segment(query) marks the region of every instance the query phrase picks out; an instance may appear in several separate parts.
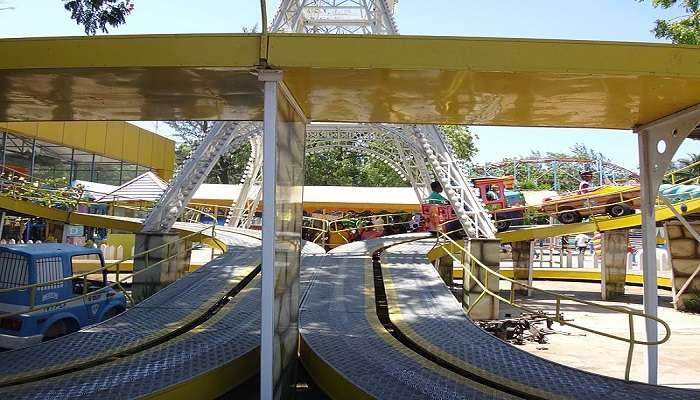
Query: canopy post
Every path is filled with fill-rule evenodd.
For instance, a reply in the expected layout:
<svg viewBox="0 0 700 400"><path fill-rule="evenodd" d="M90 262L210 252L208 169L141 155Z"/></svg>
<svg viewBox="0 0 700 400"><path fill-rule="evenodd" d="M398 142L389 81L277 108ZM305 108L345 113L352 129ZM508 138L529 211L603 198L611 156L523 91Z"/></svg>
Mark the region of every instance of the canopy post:
<svg viewBox="0 0 700 400"><path fill-rule="evenodd" d="M665 173L671 165L672 158L683 141L697 127L700 120L700 104L636 128L638 135L638 145L640 168L642 232L642 242L643 254L641 260L643 264L644 302L644 312L648 315L656 316L658 307L656 253L656 229L655 206L657 194ZM647 348L647 362L648 384L658 384L658 346L650 344ZM646 327L647 341L652 342L658 340L658 326L656 320L646 319Z"/></svg>

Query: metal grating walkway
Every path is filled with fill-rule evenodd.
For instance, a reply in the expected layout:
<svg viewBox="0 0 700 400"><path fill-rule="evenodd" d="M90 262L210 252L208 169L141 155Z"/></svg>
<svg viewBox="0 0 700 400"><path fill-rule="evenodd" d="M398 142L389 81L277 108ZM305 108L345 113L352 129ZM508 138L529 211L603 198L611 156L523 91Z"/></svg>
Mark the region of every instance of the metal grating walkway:
<svg viewBox="0 0 700 400"><path fill-rule="evenodd" d="M396 399L510 398L512 397L464 378L438 366L414 353L386 332L377 317L373 294L372 253L380 248L426 236L413 234L392 236L363 242L356 242L336 248L325 257L302 305L300 320L302 340L302 361L322 389L332 396Z"/></svg>
<svg viewBox="0 0 700 400"><path fill-rule="evenodd" d="M460 304L444 284L426 256L435 240L417 240L420 236L400 235L344 245L329 253L318 267L300 314L302 341L302 361L322 389L331 395L344 397L471 399L512 397L553 399L699 399L700 392L623 381L585 372L550 362L522 351L501 341L477 327L465 315ZM371 256L373 252L387 246L382 256L381 273L393 335L379 323L374 302L374 278ZM397 332L431 356L422 357L397 339Z"/></svg>
<svg viewBox="0 0 700 400"><path fill-rule="evenodd" d="M529 394L543 398L594 399L700 399L700 392L636 383L632 383L571 368L539 358L503 342L479 328L463 313L461 305L450 292L425 256L434 244L434 240L423 240L390 247L382 255L382 267L388 298L392 308L392 320L402 332L416 342L430 348L435 355L474 373L505 385L515 387Z"/></svg>
<svg viewBox="0 0 700 400"><path fill-rule="evenodd" d="M26 384L11 386L0 389L0 399L40 399L94 397L113 399L148 397L153 398L168 398L174 395L189 397L216 397L257 373L259 367L260 277L256 276L245 288L213 316L194 329L156 346L134 354L75 372L68 373ZM103 339L110 336L127 343L160 327L168 326L167 315L179 316L182 310L194 310L197 306L211 303L216 296L211 294L216 285L229 289L237 283L241 271L246 271L259 262L260 240L240 234L240 230L228 229L228 233L217 236L229 244L229 250L226 254L166 288L121 316L83 331L27 349L4 353L13 356L15 366L22 366L22 356L36 358L36 354L19 353L30 351L47 353L69 358L60 342L69 341L79 347L79 341L96 342L93 347L109 352L112 346L118 347L120 343ZM305 243L302 252L302 263L316 262L324 251L317 245ZM129 315L133 315L140 324L133 325ZM4 361L3 368L13 369ZM147 329L138 329L142 323ZM86 354L84 348L79 353Z"/></svg>

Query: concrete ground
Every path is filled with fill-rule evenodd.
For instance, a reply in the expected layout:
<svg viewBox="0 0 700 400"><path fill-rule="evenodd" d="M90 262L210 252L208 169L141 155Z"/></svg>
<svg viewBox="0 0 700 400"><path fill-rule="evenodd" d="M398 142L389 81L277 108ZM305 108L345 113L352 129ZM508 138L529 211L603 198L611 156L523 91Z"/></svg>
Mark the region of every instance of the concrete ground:
<svg viewBox="0 0 700 400"><path fill-rule="evenodd" d="M559 333L548 335L549 344L530 343L516 347L546 359L579 369L618 378L624 378L625 366L629 347L626 342L619 341L555 323L553 329ZM671 336L669 341L659 346L660 361L658 379L659 384L687 388L700 389L700 365L694 359L700 348L700 315L677 312L672 307L670 290L659 290L659 317L671 326ZM561 306L564 318L574 323L624 337L629 335L628 316L601 309L594 309L587 305L564 301ZM534 287L607 305L623 306L642 311L642 287L627 286L625 296L615 301L600 301L600 283L536 281ZM645 346L635 345L630 376L632 380L647 382ZM540 308L554 315L555 301L549 296L535 292L532 297L518 299L522 304ZM634 320L636 338L645 338L644 319L637 316ZM510 306L501 304L501 317L516 316L521 312ZM501 282L501 291L507 299L509 286L506 282ZM661 338L664 331L660 325L659 330Z"/></svg>

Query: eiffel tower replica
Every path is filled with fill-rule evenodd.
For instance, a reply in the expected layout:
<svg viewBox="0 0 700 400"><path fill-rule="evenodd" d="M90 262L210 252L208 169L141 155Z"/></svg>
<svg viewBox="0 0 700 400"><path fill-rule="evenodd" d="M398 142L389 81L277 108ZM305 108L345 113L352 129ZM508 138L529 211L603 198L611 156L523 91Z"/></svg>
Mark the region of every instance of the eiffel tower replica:
<svg viewBox="0 0 700 400"><path fill-rule="evenodd" d="M318 34L398 34L398 30L393 16L398 0L283 0L273 21L270 32L288 32Z"/></svg>

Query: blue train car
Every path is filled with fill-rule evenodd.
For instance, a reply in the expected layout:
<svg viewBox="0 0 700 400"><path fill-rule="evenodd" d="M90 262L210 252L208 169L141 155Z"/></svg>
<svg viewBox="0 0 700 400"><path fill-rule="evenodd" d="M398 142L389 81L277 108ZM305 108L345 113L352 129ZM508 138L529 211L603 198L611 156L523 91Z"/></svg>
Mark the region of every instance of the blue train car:
<svg viewBox="0 0 700 400"><path fill-rule="evenodd" d="M82 327L108 319L126 310L126 301L123 293L107 288L106 272L103 268L101 279L87 281L88 287L84 288L85 281L81 278L39 286L35 290L25 289L0 292L0 315L10 313L22 313L0 319L0 348L17 348L24 347L77 331ZM100 250L64 244L23 244L0 246L0 289L10 289L30 285L52 282L73 276L73 265L82 261L89 257L100 259L100 265L105 266ZM63 301L67 302L45 308L39 306ZM31 303L40 308L30 312Z"/></svg>

